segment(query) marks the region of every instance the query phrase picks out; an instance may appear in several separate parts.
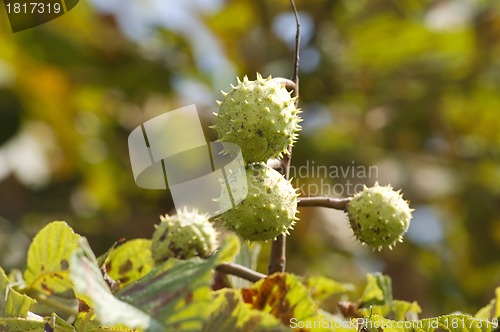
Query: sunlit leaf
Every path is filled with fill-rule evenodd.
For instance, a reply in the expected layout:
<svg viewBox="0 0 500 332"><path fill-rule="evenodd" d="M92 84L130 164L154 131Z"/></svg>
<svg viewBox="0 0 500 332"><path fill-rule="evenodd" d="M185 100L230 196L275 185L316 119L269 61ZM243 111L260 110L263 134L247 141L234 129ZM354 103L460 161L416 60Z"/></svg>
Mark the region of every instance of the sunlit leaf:
<svg viewBox="0 0 500 332"><path fill-rule="evenodd" d="M145 239L134 239L119 246L111 251L106 261L106 271L111 278L120 282L120 287L123 287L141 278L152 270L154 263L151 254L150 245L152 241Z"/></svg>
<svg viewBox="0 0 500 332"><path fill-rule="evenodd" d="M180 260L170 259L155 268L142 278L115 293L116 297L136 307L151 316L155 323L161 324L162 328L166 330L187 331L198 331L210 313L212 301L211 288L213 268L219 263L233 260L239 249L239 240L233 235L225 237L219 250L211 258L204 260L196 257L188 260Z"/></svg>
<svg viewBox="0 0 500 332"><path fill-rule="evenodd" d="M394 300L392 303L392 307L390 311L390 317L396 320L418 319L418 314L422 313L422 310L417 302L410 302L399 300Z"/></svg>
<svg viewBox="0 0 500 332"><path fill-rule="evenodd" d="M358 312L363 316L367 316L371 313L372 314L377 314L384 317L389 318L396 320L414 320L418 319L418 314L421 313L421 309L417 302L410 302L398 300L393 300L391 304L372 305L368 308L360 308Z"/></svg>
<svg viewBox="0 0 500 332"><path fill-rule="evenodd" d="M0 318L0 331L17 332L75 332L74 327L69 324L55 314L53 314L49 317L43 318L39 317L19 318Z"/></svg>
<svg viewBox="0 0 500 332"><path fill-rule="evenodd" d="M367 274L367 285L366 285L361 298L361 308L359 308L359 315L368 316L371 314L377 314L383 317L387 317L396 320L418 319L418 314L421 313L421 307L415 302L410 302L392 299L392 287L390 277L377 273L375 274Z"/></svg>
<svg viewBox="0 0 500 332"><path fill-rule="evenodd" d="M69 270L70 257L77 249L80 236L73 231L65 222L59 221L55 221L44 227L34 238L28 252L27 263L27 268L24 273L24 278L28 288L32 289L47 295L51 295L65 292L72 289L71 281L68 276Z"/></svg>
<svg viewBox="0 0 500 332"><path fill-rule="evenodd" d="M232 331L236 332L251 331L271 331L275 332L284 331L291 331L288 327L282 325L280 321L270 314L265 312L253 309L244 303L239 292L228 289L224 289L219 291L215 294L215 298L211 306L212 310L211 314L203 327L202 332L223 331Z"/></svg>
<svg viewBox="0 0 500 332"><path fill-rule="evenodd" d="M361 297L361 301L364 307L369 307L369 305L380 304L387 304L391 305L393 297L392 296L392 284L390 278L379 273L373 274L367 274L367 284L365 288Z"/></svg>
<svg viewBox="0 0 500 332"><path fill-rule="evenodd" d="M358 332L358 326L356 321L352 320L348 320L320 309L318 312L318 318L311 323L316 323L316 326L313 325L308 331L315 332L327 332L331 331L340 332Z"/></svg>
<svg viewBox="0 0 500 332"><path fill-rule="evenodd" d="M154 269L146 276L115 293L118 298L133 305L148 314L161 324L165 330L188 331L196 331L200 329L205 319L209 314L210 306L212 301L210 284L212 280L211 272L216 260L216 255L208 260L194 258L187 260L175 260L171 259Z"/></svg>
<svg viewBox="0 0 500 332"><path fill-rule="evenodd" d="M301 282L299 277L289 274L277 273L259 281L251 288L241 290L244 301L249 304L252 308L270 313L281 321L284 325L289 326L292 319L303 322L315 320L317 316L317 306L312 299L307 289Z"/></svg>
<svg viewBox="0 0 500 332"><path fill-rule="evenodd" d="M4 271L0 266L0 317L20 317L25 318L27 315L30 308L36 301L27 296L19 293L11 287L13 286L9 284L9 280Z"/></svg>
<svg viewBox="0 0 500 332"><path fill-rule="evenodd" d="M238 237L231 233L227 233L224 237L216 254L216 264L227 262L232 262L240 250L240 241Z"/></svg>
<svg viewBox="0 0 500 332"><path fill-rule="evenodd" d="M413 321L397 321L387 319L375 314L365 319L364 327L370 332L414 332L412 331L421 332L447 331L458 332L491 332L499 325L490 321L478 319L468 315L462 314L454 314Z"/></svg>
<svg viewBox="0 0 500 332"><path fill-rule="evenodd" d="M495 298L490 301L490 303L478 311L475 316L476 318L489 320L498 319L500 316L500 287L497 287L495 291Z"/></svg>
<svg viewBox="0 0 500 332"><path fill-rule="evenodd" d="M320 276L310 276L303 279L303 284L308 288L311 295L314 300L320 302L329 297L333 295L342 294L353 291L354 289L354 285L346 283L341 283L329 278L324 277Z"/></svg>
<svg viewBox="0 0 500 332"><path fill-rule="evenodd" d="M70 259L71 263L71 278L74 284L77 297L85 302L88 306L92 308L101 323L108 326L123 325L133 328L151 328L152 331L162 331L158 328L153 330L154 323L150 316L129 304L122 301L114 297L106 283L98 266L97 261L84 238L80 238L80 249L76 250Z"/></svg>
<svg viewBox="0 0 500 332"><path fill-rule="evenodd" d="M110 327L102 325L102 324L94 319L93 313L87 312L80 312L78 315L74 325L77 331L94 332L134 332L139 330L125 327Z"/></svg>
<svg viewBox="0 0 500 332"><path fill-rule="evenodd" d="M51 331L51 329L55 331L62 331L66 332L75 331L74 327L61 318L55 314L50 315L52 316L46 318L45 331Z"/></svg>
<svg viewBox="0 0 500 332"><path fill-rule="evenodd" d="M241 246L239 252L234 259L233 262L238 264L249 268L255 270L257 266L258 257L260 252L261 246L257 241L252 243L241 243ZM236 276L228 275L229 280L233 288L238 288L251 287L252 283Z"/></svg>
<svg viewBox="0 0 500 332"><path fill-rule="evenodd" d="M29 320L25 318L16 318L10 317L12 318L0 318L0 331L19 332L35 331L38 332L45 332L45 327L46 323L42 320L43 321L33 320Z"/></svg>

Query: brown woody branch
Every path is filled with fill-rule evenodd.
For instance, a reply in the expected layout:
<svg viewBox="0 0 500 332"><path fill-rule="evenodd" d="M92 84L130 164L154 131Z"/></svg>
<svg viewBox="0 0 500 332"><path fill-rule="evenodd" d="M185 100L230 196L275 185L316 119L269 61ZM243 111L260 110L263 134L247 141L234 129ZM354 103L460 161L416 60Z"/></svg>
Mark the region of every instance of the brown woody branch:
<svg viewBox="0 0 500 332"><path fill-rule="evenodd" d="M298 75L299 63L300 41L300 23L297 9L294 0L290 0L291 5L296 19L296 38L295 43L294 66L292 80L281 79L284 83L288 90L293 92L292 95L296 97L295 104L298 105L299 91L299 79ZM286 235L280 234L272 243L268 271L270 275L276 272L284 272L286 264ZM281 161L281 169L283 174L288 181L289 178L289 174L291 162L292 150L291 144L288 148L288 152Z"/></svg>
<svg viewBox="0 0 500 332"><path fill-rule="evenodd" d="M345 211L350 200L350 198L335 198L324 196L319 197L306 197L298 198L298 207L322 207Z"/></svg>
<svg viewBox="0 0 500 332"><path fill-rule="evenodd" d="M267 277L267 275L263 274L241 265L234 263L223 263L215 267L216 271L230 275L233 275L242 278L251 282L256 282L259 280Z"/></svg>

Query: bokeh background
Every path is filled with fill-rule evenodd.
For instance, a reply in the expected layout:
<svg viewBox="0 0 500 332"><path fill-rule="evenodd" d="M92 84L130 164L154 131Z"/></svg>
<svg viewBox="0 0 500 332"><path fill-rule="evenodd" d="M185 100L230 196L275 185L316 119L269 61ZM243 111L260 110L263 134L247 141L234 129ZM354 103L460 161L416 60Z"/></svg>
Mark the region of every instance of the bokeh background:
<svg viewBox="0 0 500 332"><path fill-rule="evenodd" d="M293 167L303 170L293 181L296 186L339 196L352 194L353 184L393 183L416 210L405 242L392 249L374 253L354 240L344 214L321 208L304 208L288 244L288 270L303 275L322 275L362 285L366 272L381 271L393 277L394 297L422 304L424 317L458 310L473 313L488 302L500 280L500 2L473 0L414 1L372 0L297 0L302 24L302 45L300 67L300 104L303 110L304 128L294 150ZM46 222L63 219L88 239L98 255L104 252L111 244L121 238L149 237L161 214L174 212L169 192L144 190L135 186L130 167L127 144L128 134L143 121L179 107L195 103L204 123L208 140L215 140L215 132L209 129L220 93L245 74L254 79L256 74L290 77L292 73L295 24L289 1L198 0L84 1L61 18L24 32L0 34L0 265L7 269L23 266L30 239ZM259 270L266 271L269 245L264 243ZM340 173L321 175L313 173L321 166Z"/></svg>

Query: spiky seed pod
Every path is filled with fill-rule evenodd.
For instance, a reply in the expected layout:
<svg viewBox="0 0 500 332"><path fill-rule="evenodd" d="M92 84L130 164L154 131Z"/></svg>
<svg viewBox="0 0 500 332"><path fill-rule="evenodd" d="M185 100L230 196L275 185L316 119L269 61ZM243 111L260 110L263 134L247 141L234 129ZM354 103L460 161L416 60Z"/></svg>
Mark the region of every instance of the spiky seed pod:
<svg viewBox="0 0 500 332"><path fill-rule="evenodd" d="M196 210L180 209L176 215L168 216L169 215L161 216L161 222L157 225L152 237L151 251L153 259L158 263L166 260L170 258L186 259L197 256L204 258L210 256L215 250L217 246L216 232L208 218L208 216L201 214Z"/></svg>
<svg viewBox="0 0 500 332"><path fill-rule="evenodd" d="M257 80L251 81L245 76L242 82L238 78L238 86L232 86L232 91L224 93L224 98L220 105L215 126L221 142L228 142L237 144L241 149L245 163L264 162L271 158L282 157L283 153L288 153L287 147L297 139L297 133L301 128L298 123L302 120L297 116L300 112L295 105L295 100L282 84L275 81L269 77L264 79L257 73Z"/></svg>
<svg viewBox="0 0 500 332"><path fill-rule="evenodd" d="M291 183L284 178L280 173L265 165L261 164L254 164L247 167L246 172L248 187L248 193L245 199L239 204L233 208L221 214L218 218L225 227L239 235L242 239L252 241L263 241L272 240L282 233L289 234L289 230L293 228L296 219L297 207L297 194ZM221 197L221 199L230 199L227 197Z"/></svg>
<svg viewBox="0 0 500 332"><path fill-rule="evenodd" d="M402 242L403 235L408 229L412 215L412 209L410 209L408 202L403 199L399 191L394 191L390 185L386 186L380 186L377 182L374 187L368 188L365 186L363 191L356 194L351 200L348 205L347 210L351 227L357 239L363 243L373 247L375 249L381 250L384 245L391 248L398 242Z"/></svg>

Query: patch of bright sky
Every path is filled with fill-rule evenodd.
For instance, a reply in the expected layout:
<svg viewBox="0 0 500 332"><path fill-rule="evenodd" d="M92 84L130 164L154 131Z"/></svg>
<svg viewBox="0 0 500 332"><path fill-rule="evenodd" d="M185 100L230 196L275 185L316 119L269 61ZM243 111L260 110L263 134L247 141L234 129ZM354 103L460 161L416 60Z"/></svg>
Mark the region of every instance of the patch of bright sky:
<svg viewBox="0 0 500 332"><path fill-rule="evenodd" d="M309 43L313 36L315 27L314 22L310 15L299 11L299 16L301 32L301 46L300 69L301 72L311 72L316 69L320 62L320 52L315 48L309 45ZM296 25L295 17L292 11L278 15L273 22L272 27L273 32L276 37L284 41L292 51L295 47L296 31L295 27Z"/></svg>
<svg viewBox="0 0 500 332"><path fill-rule="evenodd" d="M295 47L296 30L295 28L296 24L295 19L293 12L286 12L278 15L275 19L272 25L272 29L275 36L286 42L288 46L292 49ZM301 45L307 45L311 39L313 35L314 29L314 23L312 19L309 15L305 13L299 12L299 16L301 32Z"/></svg>
<svg viewBox="0 0 500 332"><path fill-rule="evenodd" d="M429 246L437 244L443 241L444 233L443 225L435 208L430 206L417 206L413 212L412 221L405 237L410 241L421 246Z"/></svg>
<svg viewBox="0 0 500 332"><path fill-rule="evenodd" d="M190 43L195 60L200 70L210 75L212 79L212 85L216 87L221 86L222 82L230 82L235 75L234 65L227 59L221 46L216 37L211 32L201 19L202 15L209 14L220 10L225 3L225 0L185 0L181 1L171 0L109 0L105 1L97 0L90 0L91 4L98 10L102 12L115 15L121 28L128 37L139 43L143 40L153 36L155 27L165 28L184 36ZM173 83L177 91L184 89L191 82L185 82L185 78L177 77ZM198 101L200 98L192 97ZM203 95L210 91L207 90Z"/></svg>
<svg viewBox="0 0 500 332"><path fill-rule="evenodd" d="M334 120L333 114L322 103L316 102L315 102L304 105L302 108L303 112L300 116L305 120L301 123L302 129L302 133L311 134L315 132L319 129L328 126L332 124Z"/></svg>
<svg viewBox="0 0 500 332"><path fill-rule="evenodd" d="M146 40L151 40L155 27L162 27L183 35L190 42L197 65L202 71L211 75L212 85L218 90L227 85L226 82L231 82L235 75L235 70L234 66L225 55L223 50L217 39L206 26L200 18L203 15L214 13L222 9L226 2L225 0L185 0L181 1L169 0L134 0L130 1L116 0L90 0L91 4L99 11L115 15L124 33L132 39L140 43ZM305 13L299 13L301 24L301 37L302 49L301 72L311 72L320 64L320 54L317 49L307 46L314 33L314 23L311 17ZM295 42L295 17L291 11L277 16L273 23L273 32L293 50ZM178 92L183 92L185 87L194 83L185 80L193 80L183 76L175 78L173 84ZM186 98L192 102L200 102L200 97ZM206 95L212 92L208 90L200 95Z"/></svg>
<svg viewBox="0 0 500 332"><path fill-rule="evenodd" d="M437 2L425 17L425 24L431 29L438 31L454 30L456 29L465 27L472 19L475 13L473 0L453 0L447 1Z"/></svg>
<svg viewBox="0 0 500 332"><path fill-rule="evenodd" d="M0 182L12 173L23 184L27 187L36 188L44 187L50 181L50 164L49 157L46 152L47 148L53 144L52 134L45 124L34 122L27 122L19 132L6 143L0 147Z"/></svg>

